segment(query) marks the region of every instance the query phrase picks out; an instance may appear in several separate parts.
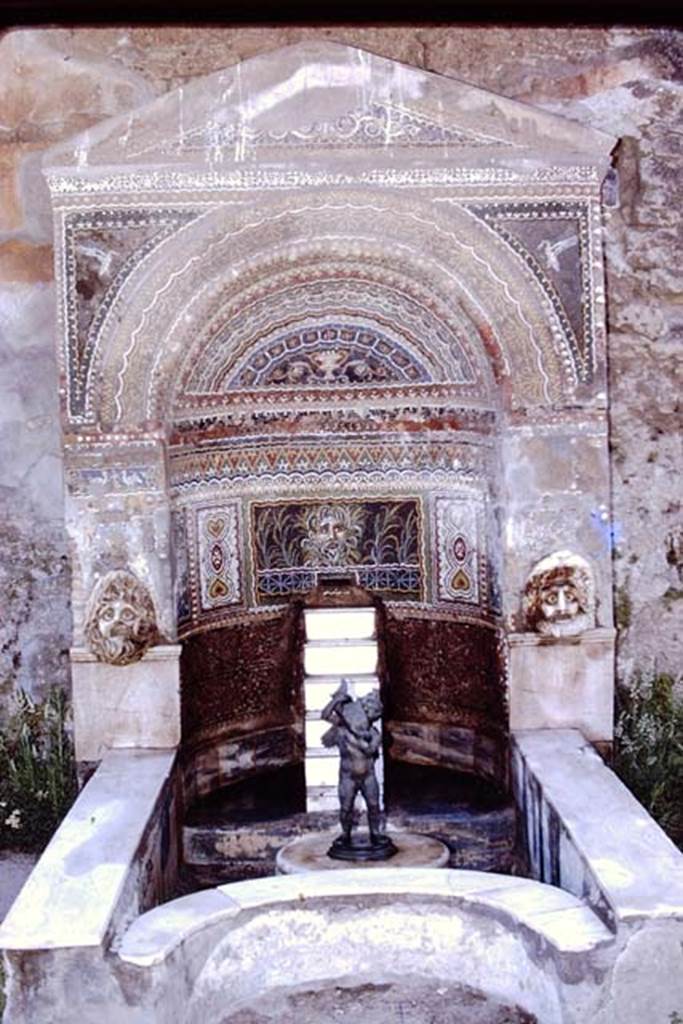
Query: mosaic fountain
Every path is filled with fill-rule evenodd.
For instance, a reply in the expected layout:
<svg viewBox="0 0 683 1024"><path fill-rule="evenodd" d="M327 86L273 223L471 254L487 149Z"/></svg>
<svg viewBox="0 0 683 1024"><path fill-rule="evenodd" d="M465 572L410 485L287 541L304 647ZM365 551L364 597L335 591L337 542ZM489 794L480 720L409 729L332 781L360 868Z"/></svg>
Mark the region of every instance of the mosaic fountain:
<svg viewBox="0 0 683 1024"><path fill-rule="evenodd" d="M447 979L518 1006L542 1024L669 1024L683 1009L683 858L605 764L612 740L613 651L601 188L616 139L506 98L334 43L304 43L258 57L188 85L49 151L43 163L54 207L67 515L73 577L74 646L71 654L76 748L84 789L0 929L7 975L7 1024L175 1024L226 1020L270 992ZM515 803L528 878L493 870L374 867L256 878L202 889L175 899L192 808L230 787L306 765L307 815L325 814L330 769L321 755L313 688L354 672L361 688L377 679L383 690L386 780L414 769L446 771L508 793ZM377 623L359 636L306 637L304 609L312 593L336 578L349 580L372 604ZM244 845L246 830L226 828L214 839L225 862Z"/></svg>

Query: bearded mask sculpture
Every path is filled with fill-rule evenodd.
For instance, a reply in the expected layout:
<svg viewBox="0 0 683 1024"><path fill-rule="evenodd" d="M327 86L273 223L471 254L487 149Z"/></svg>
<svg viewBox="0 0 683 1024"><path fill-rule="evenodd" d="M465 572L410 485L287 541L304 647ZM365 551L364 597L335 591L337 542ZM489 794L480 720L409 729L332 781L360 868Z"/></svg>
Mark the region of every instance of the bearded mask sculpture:
<svg viewBox="0 0 683 1024"><path fill-rule="evenodd" d="M523 603L528 626L542 634L556 637L575 636L595 626L595 586L592 571L587 561L580 556L567 551L558 551L538 562L531 571L525 587Z"/></svg>
<svg viewBox="0 0 683 1024"><path fill-rule="evenodd" d="M154 605L147 587L133 574L124 570L109 572L99 583L92 595L85 633L90 648L98 660L115 665L126 665L141 659L147 650L158 638Z"/></svg>

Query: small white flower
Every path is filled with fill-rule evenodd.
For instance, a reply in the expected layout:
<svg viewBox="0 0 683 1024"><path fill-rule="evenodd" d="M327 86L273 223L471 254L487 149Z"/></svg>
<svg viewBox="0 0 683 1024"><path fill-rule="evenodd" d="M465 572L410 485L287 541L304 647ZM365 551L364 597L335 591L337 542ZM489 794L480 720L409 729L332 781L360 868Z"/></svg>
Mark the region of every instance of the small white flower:
<svg viewBox="0 0 683 1024"><path fill-rule="evenodd" d="M16 830L22 828L21 817L21 813L19 809L14 809L11 813L4 821L4 824L9 827Z"/></svg>

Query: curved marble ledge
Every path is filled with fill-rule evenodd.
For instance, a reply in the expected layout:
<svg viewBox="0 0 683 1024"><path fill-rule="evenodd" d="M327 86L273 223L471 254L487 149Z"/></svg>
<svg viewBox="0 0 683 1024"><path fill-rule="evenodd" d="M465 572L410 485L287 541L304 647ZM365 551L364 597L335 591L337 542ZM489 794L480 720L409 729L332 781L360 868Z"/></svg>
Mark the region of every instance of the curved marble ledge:
<svg viewBox="0 0 683 1024"><path fill-rule="evenodd" d="M420 897L450 902L460 910L494 918L514 932L521 927L530 931L560 954L588 952L613 941L614 936L591 910L577 898L558 888L529 880L482 872L455 870L377 868L370 873L346 870L331 873L313 872L307 875L282 876L230 884L182 897L154 909L136 919L123 937L118 953L122 961L140 967L150 967L162 963L190 938L222 922L228 930L239 925L240 914L295 907L299 909L324 901L332 902L351 897L367 906L387 895L396 901Z"/></svg>

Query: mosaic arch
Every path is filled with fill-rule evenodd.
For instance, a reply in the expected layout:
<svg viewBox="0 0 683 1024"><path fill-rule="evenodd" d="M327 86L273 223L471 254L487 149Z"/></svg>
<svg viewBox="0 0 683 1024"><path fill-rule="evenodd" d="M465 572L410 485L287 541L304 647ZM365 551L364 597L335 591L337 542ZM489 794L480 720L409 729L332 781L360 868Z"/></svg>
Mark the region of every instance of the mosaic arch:
<svg viewBox="0 0 683 1024"><path fill-rule="evenodd" d="M86 402L86 411L118 429L167 418L173 389L180 379L190 390L242 385L229 374L246 351L263 345L267 336L302 316L301 302L316 303L318 325L342 315L352 320L361 311L403 335L404 353L413 361L418 377L473 386L480 395L496 383L506 404L530 406L572 401L582 371L553 306L530 267L489 225L465 207L446 204L436 210L402 195L399 216L393 203L359 194L338 195L333 204L312 196L302 205L273 201L263 213L244 207L213 210L177 229L173 238L164 238L123 284L102 324L91 358L98 369L97 386Z"/></svg>
<svg viewBox="0 0 683 1024"><path fill-rule="evenodd" d="M609 552L593 523L609 506L605 392L605 338L600 189L615 139L468 85L333 44L308 43L256 58L197 81L57 147L45 162L54 206L69 533L72 545L75 644L82 643L85 601L102 574L131 565L154 597L162 636L183 642L183 727L209 742L249 720L254 729L291 724L296 637L292 599L310 590L320 572L342 570L383 597L399 701L392 713L417 733L446 717L504 767L506 715L499 643L504 629L519 630L519 596L529 567L549 551L568 547L593 560L602 608L609 612Z"/></svg>

